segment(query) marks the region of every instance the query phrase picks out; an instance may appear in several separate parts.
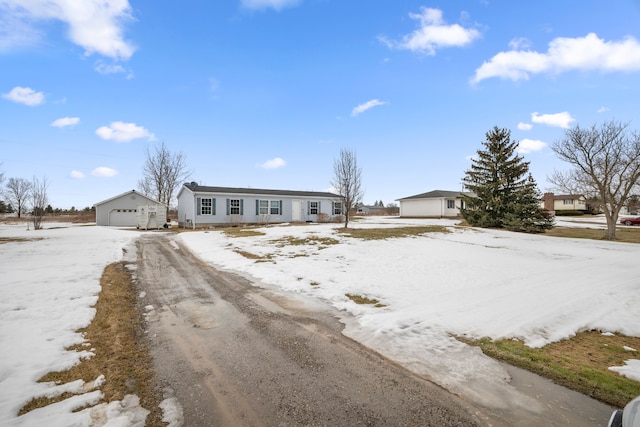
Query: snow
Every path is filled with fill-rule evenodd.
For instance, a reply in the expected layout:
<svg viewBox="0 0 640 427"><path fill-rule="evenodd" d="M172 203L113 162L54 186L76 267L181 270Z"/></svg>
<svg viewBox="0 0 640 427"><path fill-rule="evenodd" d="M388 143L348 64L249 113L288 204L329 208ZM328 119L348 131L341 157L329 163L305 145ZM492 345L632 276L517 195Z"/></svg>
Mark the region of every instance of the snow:
<svg viewBox="0 0 640 427"><path fill-rule="evenodd" d="M45 229L36 231L22 223L0 224L0 237L29 240L0 243L0 263L2 299L0 303L0 347L2 351L0 362L0 426L78 426L103 425L112 427L144 425L144 420L148 411L140 406L137 396L129 395L121 401L100 403L103 396L99 388L105 379L103 374L88 384L80 380L60 385L36 382L46 373L68 369L83 359L92 355L90 342L84 352L66 351L67 347L85 342L83 336L76 331L90 323L96 311L92 308L100 290L100 278L105 267L109 264L129 257L135 261L135 248L132 244L138 236L138 232L91 226L72 226L68 224L44 223ZM18 410L33 398L41 396L52 397L64 392L78 393L75 396L18 417ZM93 407L73 412L88 405Z"/></svg>
<svg viewBox="0 0 640 427"><path fill-rule="evenodd" d="M337 224L263 227L259 229L265 235L230 238L221 231L203 231L180 234L179 239L205 261L224 269L241 272L257 280L259 285L322 301L343 313L346 334L420 374L426 375L448 389L488 404L498 403L483 401L487 394L477 384L500 380L508 374L477 350L461 343L452 336L472 338L514 338L536 347L574 336L577 332L594 329L636 336L640 335L640 283L637 279L635 258L639 252L638 245L594 240L557 238L490 230L454 227L457 221L368 217L364 220L350 223L352 227L389 227L409 225L443 225L449 227L450 233L432 233L417 237L370 241L348 238L336 233ZM341 241L336 245L287 245L286 238L291 236L299 239L332 237ZM355 294L378 300L385 308L354 304L345 294ZM564 225L585 227L590 221L562 221ZM240 255L243 251L264 257L260 262ZM602 220L593 227L604 227Z"/></svg>
<svg viewBox="0 0 640 427"><path fill-rule="evenodd" d="M472 384L489 378L504 382L504 371L477 349L458 342L454 336L518 339L536 348L590 329L640 336L640 287L633 258L638 254L638 245L581 239L577 240L456 227L453 220L402 220L395 218L369 218L349 224L353 227L387 227L434 224L447 226L451 232L369 242L337 234L337 224L286 225L259 228L266 235L231 238L216 230L181 233L174 238L191 248L200 258L220 268L240 272L255 279L256 285L335 308L346 325L345 333L420 374L426 375L453 391L484 401L486 394ZM78 329L87 326L93 317L103 267L115 261L135 258L135 241L141 232L104 227L44 223L46 230L28 230L24 224L0 224L0 237L30 240L0 243L1 290L0 313L0 425L15 426L48 425L52 426L143 425L147 410L140 407L137 396L127 395L122 401L101 403L103 375L88 383L79 380L63 385L37 382L45 373L67 369L93 353L89 342L84 352L70 352L64 348L85 342ZM54 396L68 390L78 395L18 417L17 411L35 396ZM163 402L165 420L175 426L182 425L181 407L174 397ZM623 367L610 367L623 375L640 381L640 360L628 359ZM323 244L319 239L307 245L291 245L287 238L336 238L341 244ZM359 305L346 298L347 293L374 298L386 306ZM562 225L602 227L601 223L562 220ZM234 250L270 257L264 263L249 259ZM146 313L153 316L153 307L149 306Z"/></svg>

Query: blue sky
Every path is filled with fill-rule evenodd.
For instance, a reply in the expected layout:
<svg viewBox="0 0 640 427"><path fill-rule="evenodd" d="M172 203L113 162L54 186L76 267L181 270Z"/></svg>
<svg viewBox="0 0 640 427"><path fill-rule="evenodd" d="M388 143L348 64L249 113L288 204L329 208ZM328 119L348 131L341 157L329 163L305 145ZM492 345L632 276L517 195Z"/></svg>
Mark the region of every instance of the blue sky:
<svg viewBox="0 0 640 427"><path fill-rule="evenodd" d="M145 148L164 142L172 152L184 152L193 180L204 185L323 191L330 189L334 161L343 147L355 151L362 172L366 203L390 201L435 189L456 191L487 131L496 126L510 129L542 192L550 188L546 179L555 169L566 170L568 165L559 161L548 146L573 125L592 126L611 120L630 123L630 129L640 129L640 1L456 1L234 0L171 2L164 0L84 0L81 5L63 0L0 0L0 170L6 177L47 179L51 206L80 209L137 187L145 158Z"/></svg>

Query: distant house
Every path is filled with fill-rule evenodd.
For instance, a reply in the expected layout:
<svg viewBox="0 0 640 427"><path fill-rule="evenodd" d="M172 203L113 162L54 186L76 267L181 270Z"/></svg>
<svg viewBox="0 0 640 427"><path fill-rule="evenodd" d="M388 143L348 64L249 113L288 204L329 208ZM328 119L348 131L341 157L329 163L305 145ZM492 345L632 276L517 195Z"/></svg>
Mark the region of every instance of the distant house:
<svg viewBox="0 0 640 427"><path fill-rule="evenodd" d="M544 193L541 203L541 207L548 211L556 212L557 211L563 211L571 210L584 212L588 210L586 198L584 195L556 195L552 192Z"/></svg>
<svg viewBox="0 0 640 427"><path fill-rule="evenodd" d="M381 214L386 212L386 208L383 206L379 206L369 205L359 204L356 209L358 214Z"/></svg>
<svg viewBox="0 0 640 427"><path fill-rule="evenodd" d="M192 182L183 185L178 194L178 222L180 227L191 228L199 228L226 224L259 223L312 222L334 221L342 218L344 206L342 199L339 195L327 192L300 191L202 186Z"/></svg>
<svg viewBox="0 0 640 427"><path fill-rule="evenodd" d="M400 217L418 217L441 218L454 218L460 216L460 210L464 207L463 194L471 194L454 191L436 190L403 198L397 200L400 205Z"/></svg>
<svg viewBox="0 0 640 427"><path fill-rule="evenodd" d="M94 205L96 213L96 224L100 226L139 227L142 215L144 215L145 220L141 227L147 228L150 219L153 220L153 216L149 216L149 211L156 212L164 216L162 221L153 221L152 228L158 228L162 226L166 219L166 208L163 204L140 193L135 190L131 190L106 200L99 202Z"/></svg>

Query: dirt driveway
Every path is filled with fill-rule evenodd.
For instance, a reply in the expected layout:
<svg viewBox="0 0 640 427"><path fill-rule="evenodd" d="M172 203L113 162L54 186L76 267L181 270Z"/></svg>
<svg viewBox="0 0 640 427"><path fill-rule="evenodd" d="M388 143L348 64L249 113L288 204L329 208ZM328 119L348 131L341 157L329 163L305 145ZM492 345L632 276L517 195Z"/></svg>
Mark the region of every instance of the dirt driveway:
<svg viewBox="0 0 640 427"><path fill-rule="evenodd" d="M185 426L371 426L582 425L560 420L551 412L537 416L489 411L461 399L342 335L342 325L327 307L312 306L252 285L244 277L219 271L201 262L167 235L154 233L141 237L138 242L137 282L148 319L148 334L157 377L167 397L175 396L182 406Z"/></svg>

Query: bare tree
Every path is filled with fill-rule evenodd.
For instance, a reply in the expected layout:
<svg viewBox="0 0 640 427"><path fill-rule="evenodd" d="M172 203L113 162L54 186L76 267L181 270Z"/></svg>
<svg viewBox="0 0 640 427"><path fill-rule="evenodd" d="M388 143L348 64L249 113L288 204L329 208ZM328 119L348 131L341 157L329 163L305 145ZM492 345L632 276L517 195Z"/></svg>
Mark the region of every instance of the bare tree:
<svg viewBox="0 0 640 427"><path fill-rule="evenodd" d="M17 213L19 219L23 213L24 213L30 193L32 183L22 178L9 178L6 187L5 192L8 201L12 206Z"/></svg>
<svg viewBox="0 0 640 427"><path fill-rule="evenodd" d="M41 181L34 177L31 186L30 197L31 195L31 203L33 211L33 219L34 229L37 230L41 229L41 225L48 202L48 183L46 177L43 177Z"/></svg>
<svg viewBox="0 0 640 427"><path fill-rule="evenodd" d="M191 176L191 172L187 170L185 155L180 152L172 154L163 141L159 146L155 146L153 152L147 146L146 153L146 161L143 170L143 177L138 184L140 190L146 195L153 198L170 208L174 193L179 185L185 181Z"/></svg>
<svg viewBox="0 0 640 427"><path fill-rule="evenodd" d="M362 200L364 193L362 188L361 169L358 165L355 152L343 148L341 149L339 158L334 160L334 177L331 183L341 197L341 200L344 206L345 228L347 228L349 223L350 213Z"/></svg>
<svg viewBox="0 0 640 427"><path fill-rule="evenodd" d="M583 193L587 198L592 197L597 198L606 217L607 229L604 239L615 240L618 215L640 178L640 136L639 132L626 133L628 125L610 121L599 127L581 128L577 126L566 131L564 139L554 142L551 147L558 157L571 165L573 169L565 173L556 171L548 180L562 191L567 191L574 194Z"/></svg>

